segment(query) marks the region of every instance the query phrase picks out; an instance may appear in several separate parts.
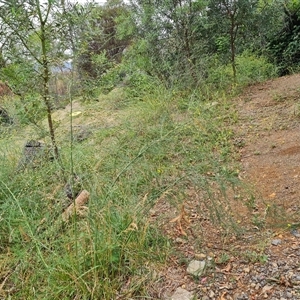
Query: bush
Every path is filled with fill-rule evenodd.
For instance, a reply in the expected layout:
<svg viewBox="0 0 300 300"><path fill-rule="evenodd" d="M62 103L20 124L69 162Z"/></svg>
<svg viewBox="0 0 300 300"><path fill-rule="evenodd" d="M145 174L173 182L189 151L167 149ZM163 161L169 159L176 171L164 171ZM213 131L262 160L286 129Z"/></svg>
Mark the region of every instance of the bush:
<svg viewBox="0 0 300 300"><path fill-rule="evenodd" d="M237 63L237 75L238 73L237 81L239 84L244 85L251 84L257 82L261 82L265 80L277 76L277 68L272 64L267 61L265 57L261 56L260 57L246 50L244 53L238 56L236 61Z"/></svg>
<svg viewBox="0 0 300 300"><path fill-rule="evenodd" d="M237 86L243 86L257 82L260 82L273 77L277 76L277 68L273 64L269 63L265 57L261 56L260 57L248 51L246 51L236 57L237 81ZM209 73L206 83L213 86L217 89L223 90L228 88L233 82L233 77L232 68L231 64L224 65L220 64L220 62L216 56L211 65Z"/></svg>

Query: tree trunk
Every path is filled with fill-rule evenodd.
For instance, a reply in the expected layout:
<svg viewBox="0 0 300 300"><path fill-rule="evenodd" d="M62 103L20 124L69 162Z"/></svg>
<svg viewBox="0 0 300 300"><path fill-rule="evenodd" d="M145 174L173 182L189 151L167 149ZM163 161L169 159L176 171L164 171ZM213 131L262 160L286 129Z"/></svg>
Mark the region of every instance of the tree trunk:
<svg viewBox="0 0 300 300"><path fill-rule="evenodd" d="M236 72L235 50L235 40L236 36L235 27L235 16L236 15L232 14L230 19L231 19L230 37L230 41L231 55L231 62L233 73L233 77L234 83L236 83L237 71Z"/></svg>
<svg viewBox="0 0 300 300"><path fill-rule="evenodd" d="M41 24L41 37L42 51L43 79L43 95L42 95L44 103L45 103L47 112L47 116L49 131L52 145L55 159L59 159L59 155L58 148L56 142L54 129L52 117L52 111L50 97L49 85L50 77L50 70L47 52L46 43L46 38L45 25L42 21Z"/></svg>

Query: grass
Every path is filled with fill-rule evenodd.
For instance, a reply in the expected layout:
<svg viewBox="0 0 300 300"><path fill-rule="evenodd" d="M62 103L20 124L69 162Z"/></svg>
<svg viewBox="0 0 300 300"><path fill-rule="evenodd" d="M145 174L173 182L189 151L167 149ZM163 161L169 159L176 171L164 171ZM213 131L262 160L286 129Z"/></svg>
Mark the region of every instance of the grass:
<svg viewBox="0 0 300 300"><path fill-rule="evenodd" d="M14 135L8 134L0 139L0 153L3 164L0 175L0 297L18 299L106 299L147 297L149 282L153 281L155 270L166 263L173 250L166 235L151 218L150 210L162 197L176 208L186 196L188 188L192 188L203 194L203 201L210 211L211 218L228 229L236 226L234 219L228 212L228 190L238 184L237 174L232 164L232 133L227 125L234 114L225 98L218 98L218 106L199 101L196 93L188 95L167 91L159 87L150 95L145 95L142 99L122 102L122 90L83 105L83 116L73 121L77 124L81 122L93 128L92 135L81 143L75 142L72 147L73 164L70 160L69 118L61 120L56 131L62 160L68 174L73 169L82 178L83 188L91 193L86 217L75 217L67 224L61 223L60 218L65 197L63 192L64 178L59 164L47 162L35 169L27 169L21 173L16 173L15 168L21 151L13 150L22 146L25 137L34 132L29 128L18 128Z"/></svg>

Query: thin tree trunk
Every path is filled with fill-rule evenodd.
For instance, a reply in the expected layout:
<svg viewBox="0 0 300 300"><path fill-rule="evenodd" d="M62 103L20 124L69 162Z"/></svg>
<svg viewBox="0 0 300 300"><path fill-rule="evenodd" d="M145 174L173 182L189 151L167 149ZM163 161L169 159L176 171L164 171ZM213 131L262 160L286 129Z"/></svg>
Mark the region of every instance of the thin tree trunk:
<svg viewBox="0 0 300 300"><path fill-rule="evenodd" d="M42 53L43 75L43 95L42 95L44 103L45 103L47 112L47 117L50 136L54 154L55 159L59 159L59 155L58 148L56 142L54 129L52 117L52 112L49 87L50 75L49 63L47 54L46 43L46 37L45 26L44 22L41 22L41 35Z"/></svg>
<svg viewBox="0 0 300 300"><path fill-rule="evenodd" d="M235 30L235 21L234 19L235 17L232 13L231 18L231 23L230 34L230 38L231 56L231 62L233 73L233 79L235 84L236 82L237 73L236 69L236 65L235 56L236 58L235 51L235 39L236 35Z"/></svg>

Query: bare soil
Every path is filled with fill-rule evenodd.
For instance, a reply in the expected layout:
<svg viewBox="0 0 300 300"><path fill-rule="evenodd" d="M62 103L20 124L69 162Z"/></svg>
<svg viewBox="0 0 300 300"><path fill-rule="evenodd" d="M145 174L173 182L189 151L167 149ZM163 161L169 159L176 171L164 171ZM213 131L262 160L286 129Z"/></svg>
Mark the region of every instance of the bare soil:
<svg viewBox="0 0 300 300"><path fill-rule="evenodd" d="M172 299L171 295L179 286L191 292L199 299L229 299L237 300L248 299L269 299L273 300L300 299L300 234L296 231L299 226L300 192L300 75L296 74L272 80L246 88L244 92L234 100L238 121L233 127L237 159L240 163L239 177L252 196L241 201L231 200L231 208L236 213L247 230L240 236L225 232L213 224L205 207L200 207L201 193L187 187L187 197L183 206L175 209L168 205L164 199L160 199L152 212L152 217L157 220L161 217L161 226L173 240L175 249L182 257L170 257L168 266L157 275L157 283L152 288L150 295L156 299ZM213 261L212 267L208 267L205 273L198 278L193 278L185 272L188 264L193 259Z"/></svg>
<svg viewBox="0 0 300 300"><path fill-rule="evenodd" d="M243 180L253 185L262 202L280 211L281 217L286 217L282 220L274 219L273 221L270 217L269 221L278 223L285 219L290 222L297 222L299 216L300 174L300 74L276 79L254 87L248 88L243 95L238 99L237 106L240 118L239 125L236 129L237 136L244 140L245 147L240 150L241 160L243 168Z"/></svg>

